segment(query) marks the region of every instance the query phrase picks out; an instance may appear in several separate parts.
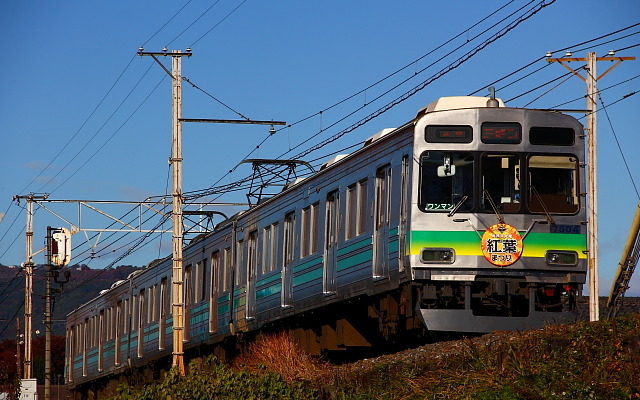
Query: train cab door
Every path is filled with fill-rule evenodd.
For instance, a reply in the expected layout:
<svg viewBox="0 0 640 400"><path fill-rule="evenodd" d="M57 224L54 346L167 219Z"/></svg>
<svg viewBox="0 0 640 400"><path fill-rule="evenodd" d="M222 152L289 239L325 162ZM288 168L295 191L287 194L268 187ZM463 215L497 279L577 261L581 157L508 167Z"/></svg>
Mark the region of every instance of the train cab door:
<svg viewBox="0 0 640 400"><path fill-rule="evenodd" d="M282 280L283 284L282 288L281 307L288 307L292 305L293 276L292 265L294 260L295 238L295 212L291 212L285 215L283 238L283 263Z"/></svg>
<svg viewBox="0 0 640 400"><path fill-rule="evenodd" d="M338 245L339 195L339 191L333 191L327 195L325 221L325 236L323 282L323 290L325 294L335 293L336 289L337 246Z"/></svg>
<svg viewBox="0 0 640 400"><path fill-rule="evenodd" d="M373 278L379 278L388 276L389 266L389 236L390 214L391 184L391 167L388 165L378 169L376 173L374 221L373 259Z"/></svg>

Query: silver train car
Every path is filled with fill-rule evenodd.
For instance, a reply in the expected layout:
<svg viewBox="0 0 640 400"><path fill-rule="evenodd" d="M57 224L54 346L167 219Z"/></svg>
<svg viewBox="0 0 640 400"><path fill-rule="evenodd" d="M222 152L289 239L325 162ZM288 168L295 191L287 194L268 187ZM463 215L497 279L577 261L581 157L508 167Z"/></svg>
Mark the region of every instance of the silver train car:
<svg viewBox="0 0 640 400"><path fill-rule="evenodd" d="M218 352L270 330L288 329L310 354L376 344L429 331L481 332L535 328L544 324L571 320L587 273L583 127L575 118L556 112L505 107L501 100L478 97L445 97L420 110L412 121L396 129L386 129L369 138L360 150L330 159L313 175L289 185L281 193L219 224L215 230L192 241L184 250L185 358ZM171 257L156 261L70 313L67 318L66 383L81 397L104 389L119 376L127 375L143 380L153 378L159 367L170 365L172 346L171 289Z"/></svg>

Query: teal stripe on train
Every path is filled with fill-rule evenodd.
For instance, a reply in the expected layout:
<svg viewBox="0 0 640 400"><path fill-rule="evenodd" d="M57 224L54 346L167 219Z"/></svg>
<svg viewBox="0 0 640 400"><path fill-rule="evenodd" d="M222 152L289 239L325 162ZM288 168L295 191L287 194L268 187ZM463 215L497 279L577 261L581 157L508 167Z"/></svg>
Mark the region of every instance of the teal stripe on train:
<svg viewBox="0 0 640 400"><path fill-rule="evenodd" d="M370 263L373 257L373 250L368 250L366 251L346 258L337 262L337 270L340 271L353 267L360 264L369 262Z"/></svg>
<svg viewBox="0 0 640 400"><path fill-rule="evenodd" d="M356 251L365 247L372 244L372 239L373 238L369 237L365 239L358 242L345 247L341 248L336 251L336 254L339 256L352 252Z"/></svg>

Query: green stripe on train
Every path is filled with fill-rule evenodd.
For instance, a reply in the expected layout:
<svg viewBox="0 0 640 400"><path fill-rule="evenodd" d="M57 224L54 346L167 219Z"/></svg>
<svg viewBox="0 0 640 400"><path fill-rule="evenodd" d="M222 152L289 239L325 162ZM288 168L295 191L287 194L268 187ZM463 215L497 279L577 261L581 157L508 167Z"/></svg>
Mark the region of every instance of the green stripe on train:
<svg viewBox="0 0 640 400"><path fill-rule="evenodd" d="M482 256L480 238L478 234L482 235L482 231L477 233L473 231L412 231L409 238L411 255L419 255L421 250L426 247L443 248L453 248L457 255ZM576 251L579 258L585 259L586 241L586 235L582 234L576 234L532 232L525 239L523 245L523 257L545 257L546 250L557 250Z"/></svg>

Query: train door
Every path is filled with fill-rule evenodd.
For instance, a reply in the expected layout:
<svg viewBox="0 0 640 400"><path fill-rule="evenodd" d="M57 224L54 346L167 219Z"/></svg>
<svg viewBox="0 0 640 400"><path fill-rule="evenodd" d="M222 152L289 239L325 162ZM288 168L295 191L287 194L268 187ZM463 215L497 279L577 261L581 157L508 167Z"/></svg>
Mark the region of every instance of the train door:
<svg viewBox="0 0 640 400"><path fill-rule="evenodd" d="M410 188L409 181L409 158L406 154L402 159L400 208L400 219L398 229L398 263L399 271L403 271L405 266L406 240L407 225L409 210L408 206L410 197L409 188Z"/></svg>
<svg viewBox="0 0 640 400"><path fill-rule="evenodd" d="M388 165L378 169L376 173L374 221L373 272L373 277L383 277L388 276L389 264L389 238L391 183L391 167Z"/></svg>
<svg viewBox="0 0 640 400"><path fill-rule="evenodd" d="M145 290L141 288L138 299L139 300L138 311L138 318L137 325L138 333L137 354L138 358L143 357L144 343L145 312L146 308L145 297Z"/></svg>
<svg viewBox="0 0 640 400"><path fill-rule="evenodd" d="M339 209L339 193L337 190L327 194L325 221L325 236L324 259L323 284L323 290L325 294L334 293L336 290L336 276L337 256Z"/></svg>
<svg viewBox="0 0 640 400"><path fill-rule="evenodd" d="M192 266L190 265L185 268L184 273L183 293L184 297L183 302L183 341L190 341L190 328L191 312L193 296Z"/></svg>
<svg viewBox="0 0 640 400"><path fill-rule="evenodd" d="M160 350L163 350L165 348L166 334L166 322L168 311L168 280L166 277L161 279L160 290L160 303L159 308L160 312L159 319L159 336L158 345Z"/></svg>
<svg viewBox="0 0 640 400"><path fill-rule="evenodd" d="M257 231L254 231L249 234L247 245L247 292L246 304L247 304L246 318L251 319L255 318L256 298L256 277L257 255Z"/></svg>
<svg viewBox="0 0 640 400"><path fill-rule="evenodd" d="M292 274L292 265L294 260L295 228L295 212L291 212L285 215L283 238L283 262L282 279L283 283L282 288L282 292L281 305L284 307L291 306L292 300L292 287L293 283Z"/></svg>
<svg viewBox="0 0 640 400"><path fill-rule="evenodd" d="M115 333L115 365L118 366L120 365L121 355L120 341L121 331L121 326L123 317L122 314L122 301L118 301L116 306L115 325L114 329Z"/></svg>
<svg viewBox="0 0 640 400"><path fill-rule="evenodd" d="M220 265L219 260L219 251L217 251L212 254L211 259L211 272L210 295L209 326L209 332L214 333L218 331L218 297L219 277L222 275L219 270Z"/></svg>

